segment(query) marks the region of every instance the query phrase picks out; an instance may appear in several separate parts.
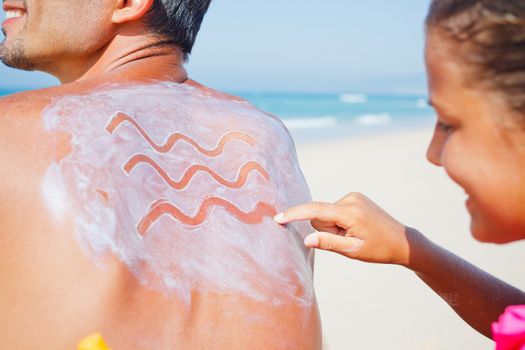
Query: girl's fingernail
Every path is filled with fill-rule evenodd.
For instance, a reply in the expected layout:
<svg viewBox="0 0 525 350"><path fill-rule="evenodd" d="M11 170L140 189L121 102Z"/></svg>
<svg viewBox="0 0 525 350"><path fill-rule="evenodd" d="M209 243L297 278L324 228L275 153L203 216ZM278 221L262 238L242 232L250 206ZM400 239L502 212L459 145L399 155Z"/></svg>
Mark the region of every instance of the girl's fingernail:
<svg viewBox="0 0 525 350"><path fill-rule="evenodd" d="M275 221L279 223L283 222L284 218L284 213L281 213L277 214L274 218Z"/></svg>
<svg viewBox="0 0 525 350"><path fill-rule="evenodd" d="M319 239L317 235L316 234L312 234L312 235L307 236L304 241L304 244L308 247L317 247L319 244Z"/></svg>

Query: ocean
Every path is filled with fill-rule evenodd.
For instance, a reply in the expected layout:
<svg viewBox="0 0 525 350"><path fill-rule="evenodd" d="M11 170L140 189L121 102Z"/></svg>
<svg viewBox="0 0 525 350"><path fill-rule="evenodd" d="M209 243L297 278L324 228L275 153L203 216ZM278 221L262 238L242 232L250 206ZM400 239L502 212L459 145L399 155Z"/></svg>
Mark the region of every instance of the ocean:
<svg viewBox="0 0 525 350"><path fill-rule="evenodd" d="M427 96L419 95L343 93L337 94L281 94L259 93L241 93L236 94L251 102L258 107L281 118L298 141L311 141L341 138L427 127L433 125L435 116L434 111L427 103Z"/></svg>
<svg viewBox="0 0 525 350"><path fill-rule="evenodd" d="M328 94L272 93L232 92L236 95L243 97L259 108L281 118L296 140L302 142L317 141L359 136L403 130L430 127L434 122L434 110L427 105L427 97L423 95L375 94L350 93ZM23 90L0 88L0 96Z"/></svg>

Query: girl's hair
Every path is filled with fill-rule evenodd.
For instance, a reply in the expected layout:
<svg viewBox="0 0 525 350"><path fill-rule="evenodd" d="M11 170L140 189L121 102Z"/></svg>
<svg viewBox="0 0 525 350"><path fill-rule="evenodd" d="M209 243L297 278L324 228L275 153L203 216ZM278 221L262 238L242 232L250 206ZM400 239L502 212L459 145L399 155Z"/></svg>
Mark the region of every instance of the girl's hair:
<svg viewBox="0 0 525 350"><path fill-rule="evenodd" d="M474 74L469 79L477 84L482 83L489 88L501 93L510 107L521 115L525 123L525 0L433 0L430 9L426 22L428 30L436 30L452 39L460 46L461 60L474 70Z"/></svg>

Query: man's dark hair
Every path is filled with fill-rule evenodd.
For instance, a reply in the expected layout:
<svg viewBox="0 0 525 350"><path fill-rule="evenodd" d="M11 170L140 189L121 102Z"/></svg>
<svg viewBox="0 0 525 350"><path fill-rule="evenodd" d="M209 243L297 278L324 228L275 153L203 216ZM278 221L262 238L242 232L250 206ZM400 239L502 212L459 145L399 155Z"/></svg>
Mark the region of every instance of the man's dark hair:
<svg viewBox="0 0 525 350"><path fill-rule="evenodd" d="M148 24L151 30L162 37L162 44L168 44L175 45L181 49L186 60L191 52L201 25L203 19L212 0L155 0L148 16Z"/></svg>

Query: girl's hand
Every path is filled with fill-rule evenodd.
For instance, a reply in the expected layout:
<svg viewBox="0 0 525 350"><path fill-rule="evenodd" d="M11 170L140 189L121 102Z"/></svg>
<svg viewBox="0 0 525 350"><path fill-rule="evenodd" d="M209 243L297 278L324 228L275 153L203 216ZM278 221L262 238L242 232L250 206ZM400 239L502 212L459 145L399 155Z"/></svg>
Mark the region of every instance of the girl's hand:
<svg viewBox="0 0 525 350"><path fill-rule="evenodd" d="M310 248L316 248L335 252L350 258L368 262L391 264L397 264L407 266L409 262L409 245L407 237L407 228L388 214L364 195L357 193L351 193L334 204L322 203L317 202L306 204L291 208L275 217L276 222L283 224L301 220L311 220L312 225L320 232L309 235L305 240L305 245Z"/></svg>

